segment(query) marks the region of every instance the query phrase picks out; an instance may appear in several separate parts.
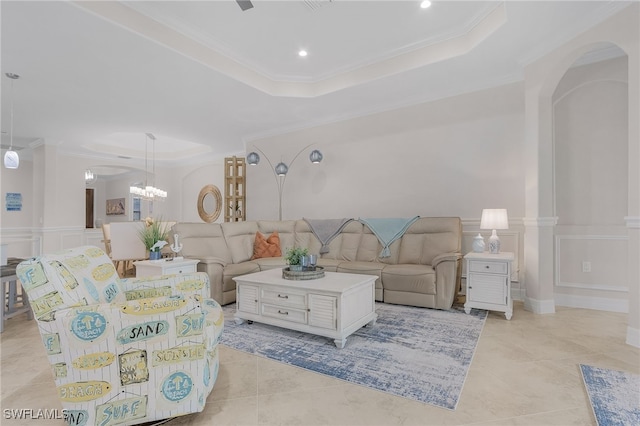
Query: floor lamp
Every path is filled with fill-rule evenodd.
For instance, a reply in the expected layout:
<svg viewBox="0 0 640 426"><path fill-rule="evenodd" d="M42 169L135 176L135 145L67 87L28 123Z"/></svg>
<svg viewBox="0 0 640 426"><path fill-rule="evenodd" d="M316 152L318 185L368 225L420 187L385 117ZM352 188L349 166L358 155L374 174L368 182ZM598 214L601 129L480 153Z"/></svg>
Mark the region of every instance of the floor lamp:
<svg viewBox="0 0 640 426"><path fill-rule="evenodd" d="M283 189L289 169L302 152L314 144L310 144L298 152L288 166L283 162L278 163L274 168L273 164L263 151L257 148L254 148L260 152L267 161L273 171L278 190L279 206L279 220L282 220L282 199ZM322 161L323 157L322 153L318 150L314 150L309 154L310 163L317 164ZM260 155L254 151L249 153L246 158L249 165L257 165L260 160Z"/></svg>

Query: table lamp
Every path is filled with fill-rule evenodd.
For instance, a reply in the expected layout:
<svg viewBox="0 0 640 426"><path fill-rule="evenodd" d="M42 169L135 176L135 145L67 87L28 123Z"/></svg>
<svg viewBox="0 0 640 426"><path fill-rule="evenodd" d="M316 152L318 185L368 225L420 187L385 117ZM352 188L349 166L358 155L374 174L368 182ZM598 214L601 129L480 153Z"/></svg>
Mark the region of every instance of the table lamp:
<svg viewBox="0 0 640 426"><path fill-rule="evenodd" d="M500 242L496 230L508 229L508 217L506 209L483 209L482 214L480 228L483 229L492 229L492 234L489 239L489 252L492 254L498 254L500 251Z"/></svg>

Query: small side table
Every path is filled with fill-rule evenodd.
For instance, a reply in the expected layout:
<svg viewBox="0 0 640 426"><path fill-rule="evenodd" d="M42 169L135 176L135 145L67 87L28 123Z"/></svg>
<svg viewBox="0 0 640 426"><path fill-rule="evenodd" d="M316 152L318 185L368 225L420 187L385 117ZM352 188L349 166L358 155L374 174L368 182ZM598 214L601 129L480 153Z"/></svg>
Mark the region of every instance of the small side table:
<svg viewBox="0 0 640 426"><path fill-rule="evenodd" d="M508 252L502 252L498 254L491 254L487 252L479 253L474 252L464 256L467 263L466 294L465 313L470 313L471 308L475 308L505 312L506 319L510 321L513 311L510 280L511 274L511 266L515 254Z"/></svg>
<svg viewBox="0 0 640 426"><path fill-rule="evenodd" d="M133 263L135 265L136 273L136 277L143 277L163 275L173 274L192 273L197 272L197 265L200 260L192 259L184 259L176 260L162 259L150 261L152 260L137 261Z"/></svg>

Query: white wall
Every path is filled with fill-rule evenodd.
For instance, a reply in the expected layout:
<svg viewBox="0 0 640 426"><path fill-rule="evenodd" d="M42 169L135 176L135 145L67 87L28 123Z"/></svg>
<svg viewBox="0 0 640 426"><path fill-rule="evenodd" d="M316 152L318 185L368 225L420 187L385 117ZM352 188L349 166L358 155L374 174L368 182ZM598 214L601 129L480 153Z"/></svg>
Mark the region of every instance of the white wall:
<svg viewBox="0 0 640 426"><path fill-rule="evenodd" d="M289 163L297 152L310 143L315 145L306 150L291 167L283 190L283 219L307 217L403 217L415 215L428 216L455 216L479 219L483 208L507 208L511 217L522 217L524 209L522 162L523 124L523 93L521 83L497 88L317 127L255 141L247 145L248 152L257 147L269 157L274 165L280 161ZM278 219L277 187L272 170L263 158L258 166L248 167L247 191L249 202L248 219ZM311 149L319 149L324 156L322 163L313 166L307 158Z"/></svg>
<svg viewBox="0 0 640 426"><path fill-rule="evenodd" d="M205 186L211 184L217 186L224 198L224 159L221 158L208 164L196 167L190 166L186 166L175 169L174 172L180 177L181 187L177 204L179 208L179 213L180 221L185 222L203 222L198 213L197 206L198 195L201 189ZM222 210L220 216L215 222L220 222L224 221L224 210ZM245 154L237 154L243 156Z"/></svg>

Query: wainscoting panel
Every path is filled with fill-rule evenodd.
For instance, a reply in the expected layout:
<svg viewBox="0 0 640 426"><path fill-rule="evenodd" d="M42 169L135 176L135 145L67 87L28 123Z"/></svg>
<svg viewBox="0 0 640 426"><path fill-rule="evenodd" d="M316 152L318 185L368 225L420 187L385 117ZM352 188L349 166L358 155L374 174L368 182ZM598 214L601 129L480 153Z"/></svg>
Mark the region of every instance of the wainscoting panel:
<svg viewBox="0 0 640 426"><path fill-rule="evenodd" d="M84 245L92 245L100 248L104 250L105 246L103 239L103 234L101 229L97 230L93 229L87 229L84 234Z"/></svg>
<svg viewBox="0 0 640 426"><path fill-rule="evenodd" d="M590 290L600 290L616 292L627 292L627 251L628 237L621 235L556 235L555 239L556 269L556 287Z"/></svg>
<svg viewBox="0 0 640 426"><path fill-rule="evenodd" d="M41 236L35 235L31 230L19 229L8 229L6 228L1 230L0 239L4 245L6 243L7 257L27 258L37 256L42 253L42 240Z"/></svg>

